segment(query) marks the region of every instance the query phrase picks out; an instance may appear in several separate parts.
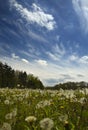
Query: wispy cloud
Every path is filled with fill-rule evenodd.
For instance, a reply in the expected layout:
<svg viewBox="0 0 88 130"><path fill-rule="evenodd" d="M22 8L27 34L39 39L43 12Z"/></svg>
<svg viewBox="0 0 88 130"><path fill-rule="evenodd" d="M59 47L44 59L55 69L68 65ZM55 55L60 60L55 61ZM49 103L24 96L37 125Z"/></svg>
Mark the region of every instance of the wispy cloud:
<svg viewBox="0 0 88 130"><path fill-rule="evenodd" d="M60 57L57 53L47 52L46 53L49 57L50 58L55 61L59 61L60 59Z"/></svg>
<svg viewBox="0 0 88 130"><path fill-rule="evenodd" d="M20 57L18 56L14 53L11 54L12 58L17 59Z"/></svg>
<svg viewBox="0 0 88 130"><path fill-rule="evenodd" d="M46 60L38 59L40 60L35 60L39 65L43 66L47 66L48 64Z"/></svg>
<svg viewBox="0 0 88 130"><path fill-rule="evenodd" d="M66 51L64 46L61 42L60 44L57 44L53 45L52 50L51 48L51 52L49 51L45 53L53 60L58 61L65 55Z"/></svg>
<svg viewBox="0 0 88 130"><path fill-rule="evenodd" d="M48 43L47 38L46 40L43 36L36 34L38 33L34 33L34 32L30 30L28 33L28 35L32 37L32 39L34 39L41 42Z"/></svg>
<svg viewBox="0 0 88 130"><path fill-rule="evenodd" d="M11 56L13 60L17 60L15 59L20 60L23 62L28 63L30 62L26 59L22 58L21 58L14 53L12 53Z"/></svg>
<svg viewBox="0 0 88 130"><path fill-rule="evenodd" d="M86 31L84 32L88 32L88 1L86 0L72 0L73 5L74 9L76 12L79 18L80 23L81 27Z"/></svg>
<svg viewBox="0 0 88 130"><path fill-rule="evenodd" d="M30 58L37 59L41 54L41 52L36 48L32 45L30 44L28 44L26 45L27 49L25 50L19 50L19 53L22 55L27 56L25 57Z"/></svg>
<svg viewBox="0 0 88 130"><path fill-rule="evenodd" d="M12 7L16 7L14 8L19 12L23 19L24 18L27 22L32 23L36 23L42 27L44 27L49 30L53 30L55 27L56 22L55 21L53 16L52 15L52 14L45 13L42 8L37 5L34 3L32 5L32 9L34 10L29 10L26 8L25 8L15 0L10 0L10 3Z"/></svg>
<svg viewBox="0 0 88 130"><path fill-rule="evenodd" d="M79 62L83 63L84 64L88 64L88 56L84 55L86 56L82 56L79 60Z"/></svg>
<svg viewBox="0 0 88 130"><path fill-rule="evenodd" d="M53 46L53 50L60 55L64 55L65 53L65 49L63 44L61 42L60 44L56 44Z"/></svg>
<svg viewBox="0 0 88 130"><path fill-rule="evenodd" d="M26 59L22 59L23 62L28 63L30 62Z"/></svg>
<svg viewBox="0 0 88 130"><path fill-rule="evenodd" d="M6 43L2 42L0 44L0 55L9 55L11 51L11 47Z"/></svg>
<svg viewBox="0 0 88 130"><path fill-rule="evenodd" d="M73 55L69 56L68 60L71 61L73 61L81 65L86 64L84 65L88 64L88 55L85 55L80 57L76 55L72 54Z"/></svg>
<svg viewBox="0 0 88 130"><path fill-rule="evenodd" d="M69 60L72 61L78 61L78 59L79 59L77 55L71 54L73 55L69 56Z"/></svg>

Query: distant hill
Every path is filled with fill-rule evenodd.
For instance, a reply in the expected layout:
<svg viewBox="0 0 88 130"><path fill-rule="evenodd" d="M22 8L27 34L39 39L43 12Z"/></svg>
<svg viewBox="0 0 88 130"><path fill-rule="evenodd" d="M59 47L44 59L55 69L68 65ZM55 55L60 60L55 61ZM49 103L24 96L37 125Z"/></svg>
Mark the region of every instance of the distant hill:
<svg viewBox="0 0 88 130"><path fill-rule="evenodd" d="M76 90L75 89L81 88L80 89L84 88L88 88L88 83L83 81L79 82L69 82L57 84L55 86L51 87L46 87L46 89L58 90L62 88L62 89L66 90L67 89L71 90L70 89Z"/></svg>

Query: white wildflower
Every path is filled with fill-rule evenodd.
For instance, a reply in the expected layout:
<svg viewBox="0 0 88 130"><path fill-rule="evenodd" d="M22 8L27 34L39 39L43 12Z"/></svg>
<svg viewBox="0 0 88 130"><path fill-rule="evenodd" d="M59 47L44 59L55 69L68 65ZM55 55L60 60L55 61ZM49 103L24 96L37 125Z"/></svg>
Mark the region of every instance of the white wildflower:
<svg viewBox="0 0 88 130"><path fill-rule="evenodd" d="M11 130L11 125L8 123L4 122L2 127L1 130Z"/></svg>
<svg viewBox="0 0 88 130"><path fill-rule="evenodd" d="M88 100L84 97L81 97L83 98L79 98L81 99L77 101L81 103L81 104L85 104L87 101Z"/></svg>
<svg viewBox="0 0 88 130"><path fill-rule="evenodd" d="M5 100L4 103L5 105L9 105L10 103L10 101L9 100Z"/></svg>
<svg viewBox="0 0 88 130"><path fill-rule="evenodd" d="M12 113L9 113L5 115L5 119L11 120L13 117L12 118Z"/></svg>
<svg viewBox="0 0 88 130"><path fill-rule="evenodd" d="M52 102L51 98L50 100L40 101L36 106L37 110L39 108L42 108L46 106L50 106Z"/></svg>
<svg viewBox="0 0 88 130"><path fill-rule="evenodd" d="M12 119L16 117L17 113L17 109L15 108L12 112L5 115L5 119L11 120Z"/></svg>
<svg viewBox="0 0 88 130"><path fill-rule="evenodd" d="M32 122L34 122L38 119L34 116L30 116L26 117L25 121L29 123Z"/></svg>
<svg viewBox="0 0 88 130"><path fill-rule="evenodd" d="M68 115L64 114L66 115L61 115L59 116L59 120L62 122L66 122L64 121L68 120Z"/></svg>
<svg viewBox="0 0 88 130"><path fill-rule="evenodd" d="M17 108L14 108L14 110L12 112L13 117L16 117L17 113Z"/></svg>
<svg viewBox="0 0 88 130"><path fill-rule="evenodd" d="M45 118L41 120L40 123L40 127L44 130L51 130L54 125L54 123L52 119L48 118Z"/></svg>

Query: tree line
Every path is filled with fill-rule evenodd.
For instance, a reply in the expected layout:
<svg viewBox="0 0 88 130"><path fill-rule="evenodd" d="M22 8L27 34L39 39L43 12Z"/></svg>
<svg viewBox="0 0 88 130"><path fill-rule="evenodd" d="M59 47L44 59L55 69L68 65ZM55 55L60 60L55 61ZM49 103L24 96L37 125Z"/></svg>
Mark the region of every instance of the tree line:
<svg viewBox="0 0 88 130"><path fill-rule="evenodd" d="M43 83L42 83L38 77L36 77L32 74L28 74L24 71L15 70L13 69L5 63L4 65L1 61L0 63L0 88L4 88L2 87L7 88L5 87L12 88L17 88L15 87L20 88L26 88L39 89L43 89L44 87Z"/></svg>
<svg viewBox="0 0 88 130"><path fill-rule="evenodd" d="M48 87L45 89L57 90L61 89L66 90L72 90L70 89L74 90L79 89L88 88L88 83L83 81L79 82L71 82L61 83L57 84L52 87Z"/></svg>

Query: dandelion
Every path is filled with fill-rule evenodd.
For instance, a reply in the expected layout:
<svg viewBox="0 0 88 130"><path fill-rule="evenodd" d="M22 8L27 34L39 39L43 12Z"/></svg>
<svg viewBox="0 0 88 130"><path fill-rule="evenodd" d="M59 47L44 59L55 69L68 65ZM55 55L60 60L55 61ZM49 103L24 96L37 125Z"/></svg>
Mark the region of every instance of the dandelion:
<svg viewBox="0 0 88 130"><path fill-rule="evenodd" d="M68 115L64 114L66 115L61 115L59 116L59 120L62 122L66 122L64 121L68 120Z"/></svg>
<svg viewBox="0 0 88 130"><path fill-rule="evenodd" d="M5 105L9 105L10 104L9 100L5 100L4 103Z"/></svg>
<svg viewBox="0 0 88 130"><path fill-rule="evenodd" d="M12 119L16 117L17 113L17 109L15 107L14 110L12 112L5 115L5 119L11 120Z"/></svg>
<svg viewBox="0 0 88 130"><path fill-rule="evenodd" d="M50 106L52 104L52 100L51 99L49 100L40 101L36 106L36 109L43 108L47 106Z"/></svg>
<svg viewBox="0 0 88 130"><path fill-rule="evenodd" d="M17 113L17 108L14 108L12 112L13 117L16 117Z"/></svg>
<svg viewBox="0 0 88 130"><path fill-rule="evenodd" d="M8 123L4 122L2 127L1 130L11 130L11 125Z"/></svg>
<svg viewBox="0 0 88 130"><path fill-rule="evenodd" d="M29 123L35 122L37 119L35 116L29 116L27 117L26 117L25 121Z"/></svg>
<svg viewBox="0 0 88 130"><path fill-rule="evenodd" d="M12 113L9 113L5 115L5 119L10 120L13 118Z"/></svg>
<svg viewBox="0 0 88 130"><path fill-rule="evenodd" d="M87 101L87 99L83 97L84 98L79 98L81 99L77 102L79 102L84 105Z"/></svg>
<svg viewBox="0 0 88 130"><path fill-rule="evenodd" d="M40 127L44 130L51 130L54 125L54 123L52 119L48 118L45 118L41 120L40 123Z"/></svg>

